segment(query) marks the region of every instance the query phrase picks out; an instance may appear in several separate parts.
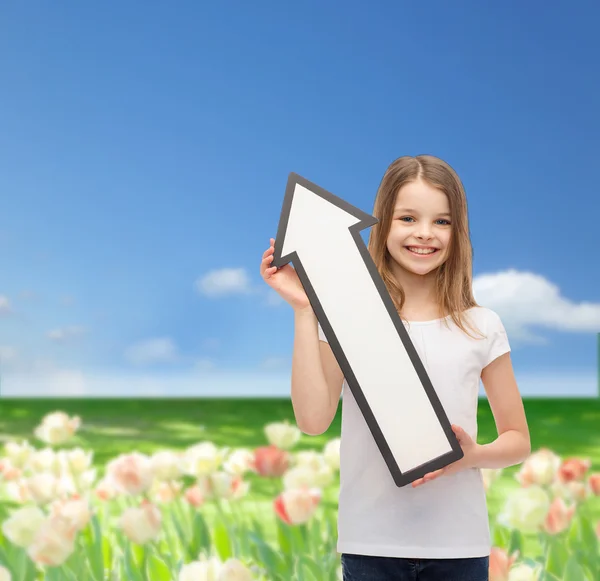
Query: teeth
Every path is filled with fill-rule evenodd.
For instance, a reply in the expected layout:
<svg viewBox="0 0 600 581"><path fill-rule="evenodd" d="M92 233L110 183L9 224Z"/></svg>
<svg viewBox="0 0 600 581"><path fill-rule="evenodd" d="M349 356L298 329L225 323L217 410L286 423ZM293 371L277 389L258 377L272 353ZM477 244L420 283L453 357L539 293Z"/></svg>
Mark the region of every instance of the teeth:
<svg viewBox="0 0 600 581"><path fill-rule="evenodd" d="M408 247L410 251L420 254L429 254L435 252L435 249L425 249L410 247Z"/></svg>

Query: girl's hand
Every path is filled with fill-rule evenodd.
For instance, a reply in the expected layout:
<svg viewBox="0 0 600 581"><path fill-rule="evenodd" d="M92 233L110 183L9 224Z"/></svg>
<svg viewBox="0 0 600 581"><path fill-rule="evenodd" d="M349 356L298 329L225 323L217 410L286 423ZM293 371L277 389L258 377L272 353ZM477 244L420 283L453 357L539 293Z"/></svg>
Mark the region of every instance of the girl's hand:
<svg viewBox="0 0 600 581"><path fill-rule="evenodd" d="M460 444L464 454L463 458L436 471L426 474L422 478L415 480L412 484L413 488L419 486L440 476L449 475L468 468L476 467L477 461L477 456L478 444L459 426L452 424L452 428Z"/></svg>
<svg viewBox="0 0 600 581"><path fill-rule="evenodd" d="M270 266L273 259L275 239L270 238L270 247L264 252L260 267L260 271L261 275L267 284L272 288L287 302L296 310L303 310L311 307L310 301L296 272L289 263L280 269Z"/></svg>

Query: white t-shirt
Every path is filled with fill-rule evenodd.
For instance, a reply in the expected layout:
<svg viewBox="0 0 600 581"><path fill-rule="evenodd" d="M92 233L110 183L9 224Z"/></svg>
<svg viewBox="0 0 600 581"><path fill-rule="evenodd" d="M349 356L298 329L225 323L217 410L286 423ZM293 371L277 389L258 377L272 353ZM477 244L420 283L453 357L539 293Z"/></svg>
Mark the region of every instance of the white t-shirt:
<svg viewBox="0 0 600 581"><path fill-rule="evenodd" d="M486 556L490 554L491 544L486 497L480 469L473 468L442 476L415 488L410 484L398 488L345 379L342 394L342 416L340 458L340 480L337 552L364 555L415 558L461 558ZM422 322L403 322L450 421L460 426L476 441L477 435L477 408L480 376L483 369L496 358L510 350L507 334L499 317L494 311L484 307L473 307L464 313L487 338L473 339L467 335L448 317L449 330L440 319ZM327 340L319 324L319 338ZM468 328L471 335L479 336Z"/></svg>

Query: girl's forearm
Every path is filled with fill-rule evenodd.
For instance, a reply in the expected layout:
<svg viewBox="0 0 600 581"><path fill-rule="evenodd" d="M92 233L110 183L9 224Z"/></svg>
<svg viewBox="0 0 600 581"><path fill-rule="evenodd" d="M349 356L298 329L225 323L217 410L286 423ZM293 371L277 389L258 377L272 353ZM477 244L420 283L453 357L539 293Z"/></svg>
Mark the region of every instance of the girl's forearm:
<svg viewBox="0 0 600 581"><path fill-rule="evenodd" d="M497 437L497 439L487 444L477 445L476 458L476 468L482 468L495 469L509 467L523 462L530 454L531 450L529 437L516 430L508 430Z"/></svg>

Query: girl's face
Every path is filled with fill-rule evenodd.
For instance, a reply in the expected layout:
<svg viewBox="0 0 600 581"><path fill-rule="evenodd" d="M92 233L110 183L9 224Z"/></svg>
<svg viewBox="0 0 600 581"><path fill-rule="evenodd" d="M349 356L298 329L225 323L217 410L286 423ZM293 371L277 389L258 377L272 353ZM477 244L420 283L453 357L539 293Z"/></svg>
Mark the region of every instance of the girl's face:
<svg viewBox="0 0 600 581"><path fill-rule="evenodd" d="M387 247L391 256L402 270L419 275L426 275L442 265L448 256L451 234L449 201L445 193L419 180L404 185L398 193L387 240Z"/></svg>

